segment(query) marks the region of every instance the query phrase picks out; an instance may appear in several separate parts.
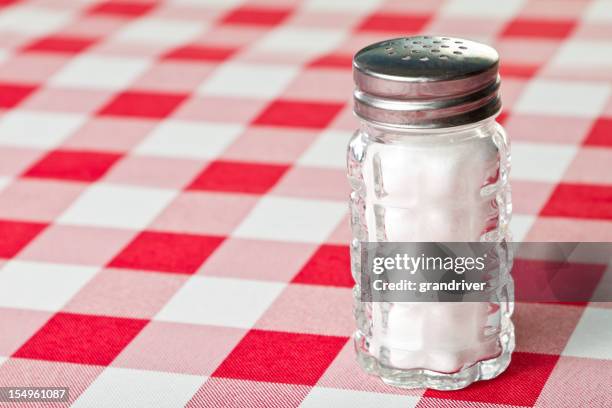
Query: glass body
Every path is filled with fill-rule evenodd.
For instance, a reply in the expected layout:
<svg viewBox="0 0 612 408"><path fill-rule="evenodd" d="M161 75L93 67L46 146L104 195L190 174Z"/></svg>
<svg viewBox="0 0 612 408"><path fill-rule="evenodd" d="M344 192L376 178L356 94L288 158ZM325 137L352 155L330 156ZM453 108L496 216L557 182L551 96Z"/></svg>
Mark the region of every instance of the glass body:
<svg viewBox="0 0 612 408"><path fill-rule="evenodd" d="M363 121L349 143L347 162L349 179L352 189L350 198L352 237L351 246L351 267L356 284L354 290L354 310L357 326L354 340L359 362L366 371L380 377L388 384L408 388L460 389L478 380L494 378L508 366L514 345L514 330L510 318L513 307L513 286L509 274L512 258L504 243L511 240L508 225L511 214L510 190L508 176L510 166L509 143L503 128L491 118L475 124L451 128L426 130L389 128ZM501 268L509 273L490 302L454 303L363 302L360 298L360 243L381 241L398 242L499 242Z"/></svg>

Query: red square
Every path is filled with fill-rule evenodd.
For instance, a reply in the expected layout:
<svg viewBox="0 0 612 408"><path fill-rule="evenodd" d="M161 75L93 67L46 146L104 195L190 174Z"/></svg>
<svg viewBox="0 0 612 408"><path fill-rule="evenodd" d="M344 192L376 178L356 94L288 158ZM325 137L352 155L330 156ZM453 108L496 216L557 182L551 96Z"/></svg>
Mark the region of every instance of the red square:
<svg viewBox="0 0 612 408"><path fill-rule="evenodd" d="M236 48L203 46L195 45L188 45L173 50L164 56L164 59L175 60L198 61L213 61L217 62L226 60L238 50Z"/></svg>
<svg viewBox="0 0 612 408"><path fill-rule="evenodd" d="M577 305L586 303L593 295L608 265L603 264L589 263L566 262L536 259L522 259L518 258L513 261L512 275L514 283L515 302L534 302L572 304Z"/></svg>
<svg viewBox="0 0 612 408"><path fill-rule="evenodd" d="M612 118L599 118L591 129L584 143L585 145L592 146L612 147Z"/></svg>
<svg viewBox="0 0 612 408"><path fill-rule="evenodd" d="M223 18L221 22L225 24L240 24L264 26L270 26L279 24L291 13L291 9L264 8L249 6L244 6L234 10Z"/></svg>
<svg viewBox="0 0 612 408"><path fill-rule="evenodd" d="M46 52L57 53L63 53L72 54L80 52L94 44L96 40L78 37L72 37L56 35L43 38L38 40L24 48L24 51Z"/></svg>
<svg viewBox="0 0 612 408"><path fill-rule="evenodd" d="M310 67L319 68L332 68L352 70L352 55L329 54L319 58L313 61L309 65Z"/></svg>
<svg viewBox="0 0 612 408"><path fill-rule="evenodd" d="M18 104L29 95L36 89L34 86L25 85L21 85L6 83L0 83L0 108L12 108Z"/></svg>
<svg viewBox="0 0 612 408"><path fill-rule="evenodd" d="M388 13L374 13L367 18L358 26L358 30L365 31L394 32L401 32L405 34L412 33L416 33L422 30L431 19L431 15L424 15Z"/></svg>
<svg viewBox="0 0 612 408"><path fill-rule="evenodd" d="M320 247L295 277L292 282L296 283L313 284L330 286L353 287L355 283L352 277L350 267L350 252L348 246L324 244Z"/></svg>
<svg viewBox="0 0 612 408"><path fill-rule="evenodd" d="M5 7L9 5L11 5L21 0L0 0L0 7Z"/></svg>
<svg viewBox="0 0 612 408"><path fill-rule="evenodd" d="M278 100L269 105L255 120L253 124L260 125L269 125L295 127L313 128L318 129L326 127L341 110L344 106L340 104L298 101Z"/></svg>
<svg viewBox="0 0 612 408"><path fill-rule="evenodd" d="M257 330L250 330L212 375L218 377L257 381L293 384L315 385L348 340L346 337L341 337L281 332Z"/></svg>
<svg viewBox="0 0 612 408"><path fill-rule="evenodd" d="M47 226L44 224L19 221L0 220L0 258L12 258L38 234Z"/></svg>
<svg viewBox="0 0 612 408"><path fill-rule="evenodd" d="M140 270L148 270L184 274L193 274L221 243L224 238L213 236L205 236L189 234L181 234L147 231L143 231L110 262L109 267L126 268Z"/></svg>
<svg viewBox="0 0 612 408"><path fill-rule="evenodd" d="M148 320L65 313L59 313L54 316L15 353L13 357L22 358L106 366L110 364L115 358L147 324Z"/></svg>
<svg viewBox="0 0 612 408"><path fill-rule="evenodd" d="M612 186L561 183L556 187L548 201L541 211L541 215L546 216L567 217L593 219L612 219Z"/></svg>
<svg viewBox="0 0 612 408"><path fill-rule="evenodd" d="M514 77L528 79L533 78L540 68L540 65L528 64L516 64L502 63L499 68L499 72L502 77Z"/></svg>
<svg viewBox="0 0 612 408"><path fill-rule="evenodd" d="M263 164L239 162L221 161L214 161L207 166L190 185L187 189L194 190L204 190L247 193L258 194L264 194L273 187L288 169L290 167L282 165Z"/></svg>
<svg viewBox="0 0 612 408"><path fill-rule="evenodd" d="M508 112L504 111L503 111L496 117L496 121L500 124L504 125L506 121L507 121L509 116Z"/></svg>
<svg viewBox="0 0 612 408"><path fill-rule="evenodd" d="M97 180L104 175L107 171L121 156L120 154L89 151L79 151L57 150L49 153L31 167L24 175L25 177L48 178L80 181L91 182Z"/></svg>
<svg viewBox="0 0 612 408"><path fill-rule="evenodd" d="M556 39L563 39L570 35L576 25L576 20L555 21L544 19L521 18L517 18L510 23L504 30L501 35L503 37L530 37Z"/></svg>
<svg viewBox="0 0 612 408"><path fill-rule="evenodd" d="M533 406L538 398L559 357L555 355L550 355L520 352L513 352L512 360L507 370L496 379L489 381L477 382L464 389L450 392L427 389L422 396L448 400L478 402L493 404L502 404L516 406Z"/></svg>
<svg viewBox="0 0 612 408"><path fill-rule="evenodd" d="M88 11L92 14L104 14L120 16L133 17L140 16L150 11L154 6L154 4L147 3L140 1L112 1L112 0L97 5Z"/></svg>
<svg viewBox="0 0 612 408"><path fill-rule="evenodd" d="M154 118L161 119L166 117L174 111L187 97L187 95L180 94L137 92L125 92L120 94L112 100L100 111L100 115L117 116L140 117Z"/></svg>

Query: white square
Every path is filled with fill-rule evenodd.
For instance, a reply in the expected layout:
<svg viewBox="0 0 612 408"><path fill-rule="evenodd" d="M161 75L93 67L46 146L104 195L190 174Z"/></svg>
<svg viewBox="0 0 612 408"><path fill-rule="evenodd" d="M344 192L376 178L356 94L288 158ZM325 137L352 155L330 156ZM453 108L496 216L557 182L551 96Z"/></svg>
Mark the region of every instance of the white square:
<svg viewBox="0 0 612 408"><path fill-rule="evenodd" d="M0 307L19 308L52 311L58 311L71 298L94 276L99 268L93 267L48 263L30 262L13 260L6 263L0 271Z"/></svg>
<svg viewBox="0 0 612 408"><path fill-rule="evenodd" d="M235 5L243 3L244 0L208 0L204 1L200 0L167 0L167 2L176 5L188 5L188 6L209 8L209 7L213 6L217 9L230 9Z"/></svg>
<svg viewBox="0 0 612 408"><path fill-rule="evenodd" d="M347 32L344 30L295 28L283 26L272 31L254 45L253 49L270 52L286 53L298 53L310 56L323 54L335 49L346 36Z"/></svg>
<svg viewBox="0 0 612 408"><path fill-rule="evenodd" d="M562 44L550 63L550 67L574 67L578 69L602 67L609 67L612 71L612 43L609 41L595 41L571 40Z"/></svg>
<svg viewBox="0 0 612 408"><path fill-rule="evenodd" d="M582 14L581 19L584 19L584 21L595 22L612 22L612 3L608 0L595 0L591 1L585 13Z"/></svg>
<svg viewBox="0 0 612 408"><path fill-rule="evenodd" d="M347 213L347 207L346 203L322 200L313 200L268 196L264 196L247 217L237 228L232 235L237 237L286 241L321 243L328 237Z"/></svg>
<svg viewBox="0 0 612 408"><path fill-rule="evenodd" d="M416 406L420 398L416 396L399 395L340 389L321 387L314 387L306 397L299 408L314 408L323 407L346 408L367 408L374 407L397 408L412 408Z"/></svg>
<svg viewBox="0 0 612 408"><path fill-rule="evenodd" d="M511 148L512 152L511 173L511 178L516 179L534 181L555 182L559 182L577 152L577 147L571 145L517 142L513 142Z"/></svg>
<svg viewBox="0 0 612 408"><path fill-rule="evenodd" d="M595 118L601 112L611 93L611 89L609 83L590 81L591 82L548 80L539 79L530 82L514 106L513 113L565 115L569 116Z"/></svg>
<svg viewBox="0 0 612 408"><path fill-rule="evenodd" d="M13 179L12 177L4 176L0 176L0 191L2 190L11 183Z"/></svg>
<svg viewBox="0 0 612 408"><path fill-rule="evenodd" d="M0 49L0 63L3 62L8 59L9 55L10 55L9 51L4 49Z"/></svg>
<svg viewBox="0 0 612 408"><path fill-rule="evenodd" d="M275 282L254 281L242 279L235 279L194 276L182 287L157 315L155 319L160 320L185 323L214 325L241 328L251 328L282 291L286 284Z"/></svg>
<svg viewBox="0 0 612 408"><path fill-rule="evenodd" d="M382 2L382 0L362 0L358 1L352 0L336 0L332 1L328 0L306 0L301 7L305 10L318 11L325 11L346 12L350 10L352 14L356 11L367 11L376 9Z"/></svg>
<svg viewBox="0 0 612 408"><path fill-rule="evenodd" d="M215 158L228 146L229 146L244 129L243 125L215 123L193 122L174 120L169 120L159 126L139 145L134 150L137 154L189 158Z"/></svg>
<svg viewBox="0 0 612 408"><path fill-rule="evenodd" d="M526 0L483 1L481 0L450 0L442 7L441 12L444 15L479 17L497 17L511 19L523 6Z"/></svg>
<svg viewBox="0 0 612 408"><path fill-rule="evenodd" d="M510 228L513 238L513 242L522 242L525 238L530 230L535 221L536 217L532 215L514 214L513 213L510 224Z"/></svg>
<svg viewBox="0 0 612 408"><path fill-rule="evenodd" d="M132 186L128 187L115 185L108 183L97 183L88 188L58 219L58 223L80 225L88 225L134 229L143 229L154 219L173 198L177 192L169 190L136 187Z"/></svg>
<svg viewBox="0 0 612 408"><path fill-rule="evenodd" d="M299 70L295 67L274 65L249 64L229 63L223 65L214 72L198 89L198 94L207 95L250 97L264 99L272 98L280 94L297 74Z"/></svg>
<svg viewBox="0 0 612 408"><path fill-rule="evenodd" d="M63 26L71 18L73 13L64 11L57 9L44 8L24 5L15 5L17 6L8 7L2 10L0 14L0 32L13 32L29 34L40 36L56 30Z"/></svg>
<svg viewBox="0 0 612 408"><path fill-rule="evenodd" d="M329 130L322 133L319 137L298 160L299 164L303 165L319 167L344 169L346 166L346 154L349 141L352 136L352 132L344 131Z"/></svg>
<svg viewBox="0 0 612 408"><path fill-rule="evenodd" d="M83 55L74 59L55 75L50 80L50 84L57 86L116 90L126 88L149 66L150 62L146 59L87 55Z"/></svg>
<svg viewBox="0 0 612 408"><path fill-rule="evenodd" d="M561 355L568 356L601 359L612 359L612 310L610 309L587 307L581 317L581 318Z"/></svg>
<svg viewBox="0 0 612 408"><path fill-rule="evenodd" d="M201 376L122 368L107 367L102 373L79 397L72 406L76 408L91 408L108 407L119 408L123 407L130 408L171 408L185 406L208 377Z"/></svg>
<svg viewBox="0 0 612 408"><path fill-rule="evenodd" d="M146 18L139 19L128 25L116 34L114 38L120 40L151 43L169 45L179 45L188 42L197 36L205 30L206 25L201 22L180 21L176 20L174 21L166 19Z"/></svg>
<svg viewBox="0 0 612 408"><path fill-rule="evenodd" d="M23 110L10 112L0 118L0 145L24 146L44 149L54 147L59 144L69 136L86 121L87 116L75 114L59 113L35 112L24 111Z"/></svg>

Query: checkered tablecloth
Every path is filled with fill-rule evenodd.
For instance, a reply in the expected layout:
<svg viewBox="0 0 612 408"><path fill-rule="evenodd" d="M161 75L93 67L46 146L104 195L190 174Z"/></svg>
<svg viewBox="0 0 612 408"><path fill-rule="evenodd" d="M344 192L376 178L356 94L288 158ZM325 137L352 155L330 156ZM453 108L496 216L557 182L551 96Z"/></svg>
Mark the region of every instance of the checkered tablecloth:
<svg viewBox="0 0 612 408"><path fill-rule="evenodd" d="M612 309L609 305L517 304L515 318L518 345L511 366L501 377L453 393L389 388L358 369L349 337L354 329L348 256L348 188L344 168L345 145L357 123L351 113L351 56L359 48L384 38L417 33L456 35L495 45L502 57L504 112L500 118L513 140L514 233L518 240L612 241L612 0L407 1L403 0L176 0L172 1L0 0L0 386L66 386L74 407L415 407L612 407ZM68 404L21 404L25 406L63 406Z"/></svg>

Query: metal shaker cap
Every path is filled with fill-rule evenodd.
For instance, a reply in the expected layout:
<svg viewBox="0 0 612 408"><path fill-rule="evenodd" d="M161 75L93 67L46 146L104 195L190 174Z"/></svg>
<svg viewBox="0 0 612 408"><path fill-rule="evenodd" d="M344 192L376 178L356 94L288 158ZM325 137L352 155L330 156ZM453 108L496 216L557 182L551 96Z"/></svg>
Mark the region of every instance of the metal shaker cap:
<svg viewBox="0 0 612 408"><path fill-rule="evenodd" d="M476 42L457 38L433 36L416 36L383 41L367 46L356 53L353 59L353 74L356 87L354 94L354 111L358 117L383 125L416 128L440 128L464 125L477 122L497 114L501 108L499 89L500 83L498 72L499 56L493 48Z"/></svg>

